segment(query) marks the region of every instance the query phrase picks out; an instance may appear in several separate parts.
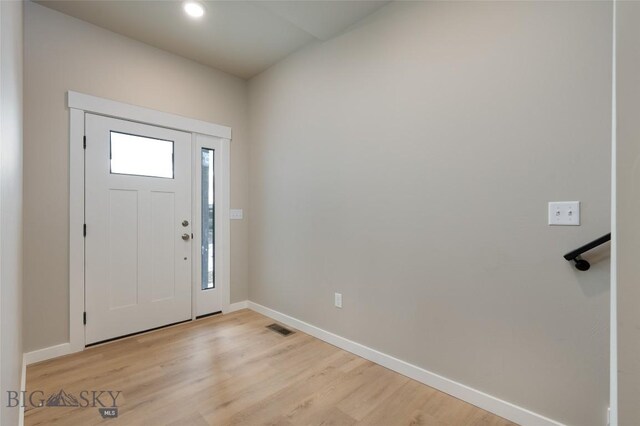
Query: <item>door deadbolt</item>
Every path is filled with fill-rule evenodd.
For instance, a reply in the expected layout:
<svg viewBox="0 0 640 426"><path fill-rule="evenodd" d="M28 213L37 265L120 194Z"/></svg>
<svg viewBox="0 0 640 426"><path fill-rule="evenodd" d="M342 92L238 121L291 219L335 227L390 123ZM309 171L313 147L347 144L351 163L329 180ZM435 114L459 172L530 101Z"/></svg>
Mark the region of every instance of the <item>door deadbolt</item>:
<svg viewBox="0 0 640 426"><path fill-rule="evenodd" d="M190 239L190 235L186 233L184 234L183 234L181 238L185 241L188 241Z"/></svg>
<svg viewBox="0 0 640 426"><path fill-rule="evenodd" d="M182 226L185 227L187 227L189 225L189 221L187 220L183 220L182 222Z"/></svg>

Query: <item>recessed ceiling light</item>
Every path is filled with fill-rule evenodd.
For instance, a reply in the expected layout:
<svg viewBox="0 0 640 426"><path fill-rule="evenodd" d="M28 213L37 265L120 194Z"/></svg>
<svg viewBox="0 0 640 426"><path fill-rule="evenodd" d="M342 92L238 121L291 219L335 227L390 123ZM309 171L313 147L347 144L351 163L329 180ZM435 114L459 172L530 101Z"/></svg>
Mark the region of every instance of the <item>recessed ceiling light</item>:
<svg viewBox="0 0 640 426"><path fill-rule="evenodd" d="M183 3L183 8L186 14L194 18L199 18L203 16L205 11L204 12L204 7L201 3L193 1L188 1Z"/></svg>

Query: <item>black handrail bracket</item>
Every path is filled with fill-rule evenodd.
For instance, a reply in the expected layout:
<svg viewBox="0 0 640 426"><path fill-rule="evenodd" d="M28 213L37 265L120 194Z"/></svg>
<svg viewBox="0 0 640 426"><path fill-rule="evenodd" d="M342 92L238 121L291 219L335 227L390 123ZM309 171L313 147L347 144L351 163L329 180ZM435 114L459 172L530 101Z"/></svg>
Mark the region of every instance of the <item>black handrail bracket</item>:
<svg viewBox="0 0 640 426"><path fill-rule="evenodd" d="M565 260L575 262L575 266L578 270L583 271L589 270L590 266L589 262L579 257L584 253L592 249L605 243L611 239L611 232L582 246L564 255Z"/></svg>

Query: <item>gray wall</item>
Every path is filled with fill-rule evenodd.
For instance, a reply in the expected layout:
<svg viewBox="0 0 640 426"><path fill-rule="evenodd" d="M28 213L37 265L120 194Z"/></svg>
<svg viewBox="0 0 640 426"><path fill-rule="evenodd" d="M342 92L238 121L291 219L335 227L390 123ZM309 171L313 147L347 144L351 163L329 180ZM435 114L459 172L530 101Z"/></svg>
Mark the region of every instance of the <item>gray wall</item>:
<svg viewBox="0 0 640 426"><path fill-rule="evenodd" d="M590 272L579 272L561 258L564 253L610 230L610 145L612 6L604 2L403 2L389 5L347 34L300 51L250 81L249 89L251 152L250 299L287 314L557 420L579 426L602 426L606 421L608 398L609 263L607 247L590 256L593 264ZM547 201L582 200L582 227L547 227ZM333 308L333 292L344 294L344 309Z"/></svg>
<svg viewBox="0 0 640 426"><path fill-rule="evenodd" d="M1 362L0 377L0 392L2 396L0 406L0 425L18 425L20 408L8 408L6 397L9 390L20 391L23 362L22 323L22 189L22 149L23 102L22 98L23 46L23 7L20 1L0 1L0 201L0 358Z"/></svg>
<svg viewBox="0 0 640 426"><path fill-rule="evenodd" d="M31 259L25 269L25 352L68 342L69 291L68 250L69 219L68 110L66 106L66 91L72 90L226 125L233 128L233 140L231 144L231 208L248 208L248 163L246 89L245 81L121 36L28 1L25 13L25 258ZM248 271L248 224L246 220L231 222L231 302L247 299Z"/></svg>
<svg viewBox="0 0 640 426"><path fill-rule="evenodd" d="M616 31L617 55L617 187L617 296L618 330L618 382L619 426L637 426L640 422L640 265L638 257L640 253L640 155L640 26L640 2L618 2Z"/></svg>

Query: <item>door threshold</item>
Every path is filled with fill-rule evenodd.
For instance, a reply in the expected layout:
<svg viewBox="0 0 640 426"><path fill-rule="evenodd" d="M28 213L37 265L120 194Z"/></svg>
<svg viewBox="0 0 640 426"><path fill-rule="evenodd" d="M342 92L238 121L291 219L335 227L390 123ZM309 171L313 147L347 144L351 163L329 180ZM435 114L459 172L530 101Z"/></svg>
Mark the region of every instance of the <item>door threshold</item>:
<svg viewBox="0 0 640 426"><path fill-rule="evenodd" d="M222 311L216 311L211 313L205 314L198 316L196 316L196 320L212 316L217 315L222 313Z"/></svg>
<svg viewBox="0 0 640 426"><path fill-rule="evenodd" d="M151 332L166 328L178 325L192 321L192 319L189 319L181 321L149 329L144 330L137 332L124 335L85 345L85 348L89 348L95 346L104 344L119 340L122 340L131 337Z"/></svg>

